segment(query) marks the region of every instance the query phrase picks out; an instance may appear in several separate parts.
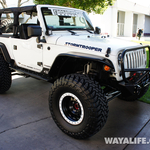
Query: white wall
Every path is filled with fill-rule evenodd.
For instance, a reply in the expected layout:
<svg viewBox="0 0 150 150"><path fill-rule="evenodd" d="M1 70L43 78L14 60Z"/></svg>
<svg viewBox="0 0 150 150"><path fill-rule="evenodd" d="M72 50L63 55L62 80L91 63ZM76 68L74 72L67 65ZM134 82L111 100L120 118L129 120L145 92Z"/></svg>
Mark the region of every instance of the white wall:
<svg viewBox="0 0 150 150"><path fill-rule="evenodd" d="M126 11L131 11L135 13L139 13L143 14L150 15L150 1L146 6L146 2L147 1L143 0L140 1L144 3L140 3L136 2L136 0L135 1L131 0L133 1L129 0L117 0L117 7L119 10Z"/></svg>
<svg viewBox="0 0 150 150"><path fill-rule="evenodd" d="M111 19L110 14L111 16L111 9L107 9L103 15L91 13L90 12L89 16L92 22L94 27L98 26L99 27L100 27L102 32L104 33L107 32L107 33L110 32L111 28L110 30Z"/></svg>
<svg viewBox="0 0 150 150"><path fill-rule="evenodd" d="M111 27L110 36L115 37L117 36L117 15L118 11L116 7L112 7L111 16L111 21L110 25Z"/></svg>
<svg viewBox="0 0 150 150"><path fill-rule="evenodd" d="M115 34L116 37L117 30L116 32L117 28L116 26L117 18L117 10L116 8L112 9L114 8L110 9L110 8L106 10L103 15L90 13L89 16L95 28L97 26L101 28L101 32L104 33L108 33L110 35Z"/></svg>

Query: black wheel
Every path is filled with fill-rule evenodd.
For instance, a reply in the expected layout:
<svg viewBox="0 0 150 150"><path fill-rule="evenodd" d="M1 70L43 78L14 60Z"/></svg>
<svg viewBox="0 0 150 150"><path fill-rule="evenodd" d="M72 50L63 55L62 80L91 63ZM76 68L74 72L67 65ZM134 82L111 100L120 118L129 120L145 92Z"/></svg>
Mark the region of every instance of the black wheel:
<svg viewBox="0 0 150 150"><path fill-rule="evenodd" d="M9 68L9 64L5 61L3 56L1 54L0 57L0 94L4 93L10 88L11 84L11 72Z"/></svg>
<svg viewBox="0 0 150 150"><path fill-rule="evenodd" d="M148 91L149 87L150 86L145 86L147 87L142 88L139 94L134 95L130 95L127 93L128 96L124 96L122 95L118 96L118 98L126 101L134 101L139 99L144 95L146 95L144 94Z"/></svg>
<svg viewBox="0 0 150 150"><path fill-rule="evenodd" d="M98 83L91 79L87 76L78 74L71 74L73 75L68 75L61 78L55 81L51 88L49 98L49 105L52 117L59 128L65 133L70 136L74 138L81 139L87 138L93 135L99 131L104 125L106 122L108 114L108 103L104 93L100 86L99 87Z"/></svg>
<svg viewBox="0 0 150 150"><path fill-rule="evenodd" d="M13 31L13 20L11 19L5 19L1 21L1 26L0 24L1 32L4 33L12 33Z"/></svg>

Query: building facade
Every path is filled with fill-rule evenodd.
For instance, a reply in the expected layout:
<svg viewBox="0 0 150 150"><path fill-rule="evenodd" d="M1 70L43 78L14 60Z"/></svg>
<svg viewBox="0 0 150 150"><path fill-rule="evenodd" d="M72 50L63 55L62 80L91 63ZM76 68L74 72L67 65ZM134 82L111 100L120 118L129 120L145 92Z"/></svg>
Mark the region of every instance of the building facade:
<svg viewBox="0 0 150 150"><path fill-rule="evenodd" d="M94 26L98 26L101 28L102 32L103 33L107 33L111 36L113 37L122 36L131 37L136 35L138 28L141 29L143 29L143 35L148 36L150 36L150 3L148 4L144 3L144 0L143 0L143 4L138 3L137 4L135 0L117 0L114 5L108 8L103 15L98 15L90 14L90 17L94 25Z"/></svg>

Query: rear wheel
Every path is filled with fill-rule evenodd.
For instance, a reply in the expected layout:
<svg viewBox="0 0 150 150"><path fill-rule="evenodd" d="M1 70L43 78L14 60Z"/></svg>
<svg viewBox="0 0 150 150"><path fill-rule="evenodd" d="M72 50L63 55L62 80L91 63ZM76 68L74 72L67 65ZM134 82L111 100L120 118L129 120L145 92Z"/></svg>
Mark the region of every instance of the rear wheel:
<svg viewBox="0 0 150 150"><path fill-rule="evenodd" d="M65 133L70 136L74 138L81 139L87 138L93 135L99 131L104 125L107 119L108 113L108 103L106 99L105 95L103 91L98 84L98 83L92 80L87 76L78 74L71 74L73 75L68 75L63 77L59 79L55 82L54 83L51 88L49 98L49 105L52 117L59 128Z"/></svg>
<svg viewBox="0 0 150 150"><path fill-rule="evenodd" d="M3 56L1 54L0 57L0 94L5 93L8 89L9 91L9 89L11 85L11 72L9 68L9 64L5 61Z"/></svg>

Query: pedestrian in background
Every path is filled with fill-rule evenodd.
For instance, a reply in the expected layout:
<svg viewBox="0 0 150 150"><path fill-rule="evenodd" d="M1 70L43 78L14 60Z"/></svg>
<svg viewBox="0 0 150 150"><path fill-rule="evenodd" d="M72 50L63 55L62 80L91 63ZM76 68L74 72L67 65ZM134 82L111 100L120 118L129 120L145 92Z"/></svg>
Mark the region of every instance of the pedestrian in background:
<svg viewBox="0 0 150 150"><path fill-rule="evenodd" d="M139 39L139 41L141 37L143 32L143 29L139 29L138 27L138 31L137 36Z"/></svg>

